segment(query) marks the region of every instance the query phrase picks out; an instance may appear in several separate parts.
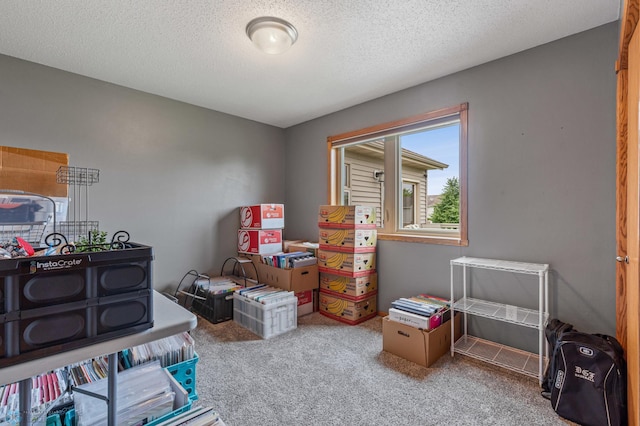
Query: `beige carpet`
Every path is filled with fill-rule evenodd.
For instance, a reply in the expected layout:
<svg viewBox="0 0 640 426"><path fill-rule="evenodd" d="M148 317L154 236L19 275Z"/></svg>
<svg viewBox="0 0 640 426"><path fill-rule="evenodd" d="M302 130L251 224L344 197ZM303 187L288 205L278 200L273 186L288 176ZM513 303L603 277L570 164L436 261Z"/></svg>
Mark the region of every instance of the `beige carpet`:
<svg viewBox="0 0 640 426"><path fill-rule="evenodd" d="M228 426L275 425L457 425L570 425L554 413L548 400L541 397L537 380L478 362L459 355L454 358L446 355L428 369L382 351L381 316L356 326L346 325L314 313L300 318L296 329L265 341L232 321L214 325L202 318L198 318L198 327L192 332L200 359L197 365L197 391L200 398L197 404L214 407Z"/></svg>

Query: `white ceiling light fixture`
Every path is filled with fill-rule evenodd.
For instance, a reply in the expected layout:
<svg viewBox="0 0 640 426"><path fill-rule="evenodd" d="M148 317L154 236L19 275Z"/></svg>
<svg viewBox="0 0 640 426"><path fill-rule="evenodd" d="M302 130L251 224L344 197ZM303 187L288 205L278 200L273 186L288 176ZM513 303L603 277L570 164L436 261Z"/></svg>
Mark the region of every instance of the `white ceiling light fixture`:
<svg viewBox="0 0 640 426"><path fill-rule="evenodd" d="M282 19L274 17L259 17L252 20L247 24L246 33L257 48L268 54L281 54L297 41L298 33L294 26L288 22Z"/></svg>

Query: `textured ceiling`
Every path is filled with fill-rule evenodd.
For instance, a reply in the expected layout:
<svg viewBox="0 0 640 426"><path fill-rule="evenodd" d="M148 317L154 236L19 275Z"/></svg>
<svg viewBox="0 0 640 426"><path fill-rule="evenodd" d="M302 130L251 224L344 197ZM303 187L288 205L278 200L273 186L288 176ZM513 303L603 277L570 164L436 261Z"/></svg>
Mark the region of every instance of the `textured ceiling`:
<svg viewBox="0 0 640 426"><path fill-rule="evenodd" d="M458 71L617 20L620 14L620 0L279 0L1 0L0 5L0 53L238 116L284 128ZM276 16L292 22L300 32L297 43L282 55L266 55L257 50L246 37L245 26L252 18L265 15Z"/></svg>

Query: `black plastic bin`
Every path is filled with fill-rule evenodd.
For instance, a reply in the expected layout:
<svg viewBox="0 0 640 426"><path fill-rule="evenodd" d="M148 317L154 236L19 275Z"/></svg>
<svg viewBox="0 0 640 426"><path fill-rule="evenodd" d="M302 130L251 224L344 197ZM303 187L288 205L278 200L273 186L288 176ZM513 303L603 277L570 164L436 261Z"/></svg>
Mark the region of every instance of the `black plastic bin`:
<svg viewBox="0 0 640 426"><path fill-rule="evenodd" d="M72 302L148 289L152 289L151 263L153 259L152 247L130 243L132 247L124 249L50 256L31 257L0 260L0 294L4 294L3 312L11 312Z"/></svg>
<svg viewBox="0 0 640 426"><path fill-rule="evenodd" d="M0 368L54 353L77 348L144 330L153 326L152 247L130 243L128 248L96 252L0 260L0 298L2 305L0 312Z"/></svg>
<svg viewBox="0 0 640 426"><path fill-rule="evenodd" d="M207 293L206 300L194 299L192 303L192 311L206 319L210 322L215 324L233 319L233 292L225 292L227 293L215 294Z"/></svg>

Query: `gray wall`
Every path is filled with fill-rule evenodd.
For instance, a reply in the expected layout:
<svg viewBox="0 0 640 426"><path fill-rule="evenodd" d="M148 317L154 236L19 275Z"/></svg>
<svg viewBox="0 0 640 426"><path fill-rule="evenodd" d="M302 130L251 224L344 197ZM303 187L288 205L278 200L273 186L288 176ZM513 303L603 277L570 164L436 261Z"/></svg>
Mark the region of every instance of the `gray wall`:
<svg viewBox="0 0 640 426"><path fill-rule="evenodd" d="M614 23L458 73L293 127L286 130L286 170L287 237L317 240L317 207L327 202L327 137L333 135L469 101L469 139L468 190L469 246L464 248L403 242L381 241L378 248L379 294L378 309L385 312L396 298L426 292L448 297L450 278L449 260L462 255L547 263L551 265L551 314L585 331L615 334L615 65L618 23ZM491 273L487 276L472 274L475 295L526 306L537 307L537 281ZM488 320L478 334L511 340L511 344L531 350L531 335Z"/></svg>
<svg viewBox="0 0 640 426"><path fill-rule="evenodd" d="M226 258L235 254L239 221L238 206L251 203L284 201L284 137L281 129L106 83L9 57L0 55L0 145L69 153L71 165L101 169L100 182L89 189L89 218L100 221L101 229L112 233L120 229L129 231L133 241L154 247L154 283L157 290L174 289L181 277L191 268L200 271L219 270Z"/></svg>
<svg viewBox="0 0 640 426"><path fill-rule="evenodd" d="M101 221L101 228L110 232L123 228L130 232L133 240L154 246L155 288L172 290L187 269L216 270L227 256L234 255L239 204L286 201L286 237L317 240L317 207L327 201L326 137L464 102L469 102L469 246L465 248L385 241L379 242L379 310L386 311L393 299L426 291L446 297L449 293L449 259L463 255L551 263L552 315L573 323L583 331L615 333L615 72L618 23L614 23L397 93L287 129L276 128L0 55L0 145L69 152L72 165L101 169L101 182L90 189L90 218ZM508 280L497 274L471 276L475 295L527 306L536 305L536 284L521 278ZM477 332L531 350L530 335L489 321Z"/></svg>

